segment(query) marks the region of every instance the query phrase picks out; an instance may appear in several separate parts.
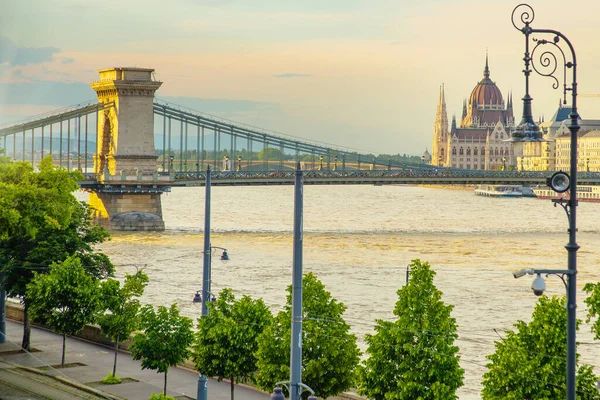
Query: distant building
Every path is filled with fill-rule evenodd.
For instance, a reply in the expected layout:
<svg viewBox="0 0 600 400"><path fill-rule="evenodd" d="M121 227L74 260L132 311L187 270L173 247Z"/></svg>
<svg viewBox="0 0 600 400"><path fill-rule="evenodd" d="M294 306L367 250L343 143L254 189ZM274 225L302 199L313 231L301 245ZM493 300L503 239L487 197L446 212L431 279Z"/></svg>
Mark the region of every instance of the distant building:
<svg viewBox="0 0 600 400"><path fill-rule="evenodd" d="M515 160L512 143L504 141L510 137L510 129L514 127L514 122L512 96L509 95L506 106L501 92L494 82L490 79L490 73L487 54L483 79L479 81L472 91L468 101L464 100L460 126L458 126L454 115L451 126L449 131L445 99L444 86L441 87L434 128L432 151L432 165L481 170L485 169L490 170L503 168L514 164Z"/></svg>
<svg viewBox="0 0 600 400"><path fill-rule="evenodd" d="M421 159L424 164L432 164L432 157L430 153L429 153L427 149L426 149L424 153L422 154Z"/></svg>
<svg viewBox="0 0 600 400"><path fill-rule="evenodd" d="M559 107L551 119L547 121L541 121L539 125L545 142L535 142L523 143L522 156L517 158L517 166L519 170L532 171L570 171L570 147L571 141L569 128L570 122L571 107L559 104ZM580 128L578 135L578 171L600 171L600 120L585 120L579 119L578 124Z"/></svg>

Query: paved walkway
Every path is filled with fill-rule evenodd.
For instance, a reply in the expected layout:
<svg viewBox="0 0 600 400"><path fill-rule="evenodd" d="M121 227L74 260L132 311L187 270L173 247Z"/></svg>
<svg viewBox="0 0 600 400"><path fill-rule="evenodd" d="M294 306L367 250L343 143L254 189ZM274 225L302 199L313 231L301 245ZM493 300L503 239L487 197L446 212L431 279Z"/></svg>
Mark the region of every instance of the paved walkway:
<svg viewBox="0 0 600 400"><path fill-rule="evenodd" d="M19 370L18 374L14 375L11 368L14 364L44 370L48 374L69 379L94 388L100 391L112 394L117 398L136 400L147 400L152 393L163 393L164 375L151 370L142 370L140 361L134 361L129 354L120 352L118 356L117 375L127 381L117 385L105 385L100 382L105 376L112 372L114 353L110 348L73 338L67 337L65 363L74 365L68 368L47 368L51 366L60 365L62 350L62 336L32 326L31 345L34 352L28 353L19 352L23 328L21 323L7 321L7 342L0 345L0 383L3 375L10 374L7 382L23 381L25 385L46 385L48 391L65 390L60 384L51 383L42 375L36 377L35 371ZM196 399L198 373L179 368L170 368L168 374L168 390L167 394L179 399ZM228 382L219 382L210 378L208 385L208 399L213 400L230 400L230 386ZM242 386L235 386L235 398L239 400L262 400L269 399L270 395ZM20 399L55 398L47 397L24 396L16 387L13 392L0 393L0 399ZM66 394L58 399L103 398L100 393L96 398L92 393L83 398L75 394L68 396Z"/></svg>

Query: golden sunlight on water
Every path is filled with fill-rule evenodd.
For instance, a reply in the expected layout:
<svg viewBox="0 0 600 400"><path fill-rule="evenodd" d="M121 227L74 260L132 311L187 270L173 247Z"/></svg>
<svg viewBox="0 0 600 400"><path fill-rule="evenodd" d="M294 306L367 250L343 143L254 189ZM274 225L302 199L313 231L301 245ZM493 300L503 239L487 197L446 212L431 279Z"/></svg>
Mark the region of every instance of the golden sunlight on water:
<svg viewBox="0 0 600 400"><path fill-rule="evenodd" d="M519 268L566 268L567 219L561 208L554 208L551 202L534 199L499 199L476 197L473 192L403 186L351 186L319 187L307 186L305 190L304 215L304 272L314 272L324 283L332 295L347 306L346 318L364 349L363 335L371 333L376 319L391 319L397 297L396 292L405 282L405 267L414 258L429 261L436 273L435 283L444 294L444 301L455 306L453 314L458 323L462 366L465 370L465 386L459 390L460 399L478 399L487 356L494 351L494 342L519 319L529 320L536 300L530 290L531 278L513 279L511 272ZM212 267L212 289L215 293L224 287L232 287L236 293L262 298L276 312L285 304L285 289L291 282L293 205L293 187L266 187L232 188L214 187L212 199L212 245L228 248L231 261L224 265L215 257ZM186 315L196 318L201 312L191 302L194 292L201 289L204 210L204 188L174 188L172 193L163 197L163 209L167 231L160 233L115 233L112 240L102 246L117 266L118 276L135 271L135 267L144 267L152 280L143 300L159 306L177 302ZM578 216L579 231L578 318L585 320L582 287L586 282L600 282L600 204L581 203ZM587 324L582 324L578 336L581 361L599 367L600 355ZM549 295L564 295L564 288L559 279L550 277L547 282Z"/></svg>

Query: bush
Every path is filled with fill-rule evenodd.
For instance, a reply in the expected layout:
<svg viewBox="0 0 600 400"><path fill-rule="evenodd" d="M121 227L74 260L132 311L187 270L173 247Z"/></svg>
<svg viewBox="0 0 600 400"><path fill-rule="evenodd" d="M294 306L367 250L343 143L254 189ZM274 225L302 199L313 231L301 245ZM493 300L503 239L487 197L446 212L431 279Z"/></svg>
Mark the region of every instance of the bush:
<svg viewBox="0 0 600 400"><path fill-rule="evenodd" d="M167 395L167 396L162 393L158 394L152 394L149 399L150 400L176 400L174 397L170 396Z"/></svg>
<svg viewBox="0 0 600 400"><path fill-rule="evenodd" d="M110 374L106 376L106 377L102 379L102 383L105 384L117 384L121 383L121 379L116 375Z"/></svg>

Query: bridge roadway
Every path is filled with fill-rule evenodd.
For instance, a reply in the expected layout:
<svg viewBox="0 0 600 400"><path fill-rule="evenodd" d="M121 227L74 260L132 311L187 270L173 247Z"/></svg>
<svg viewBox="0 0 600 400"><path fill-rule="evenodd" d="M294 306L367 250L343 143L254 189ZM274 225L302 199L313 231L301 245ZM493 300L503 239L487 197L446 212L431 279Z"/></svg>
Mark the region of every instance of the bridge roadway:
<svg viewBox="0 0 600 400"><path fill-rule="evenodd" d="M547 179L553 172L482 171L448 170L432 171L395 171L380 170L376 171L304 171L304 183L308 185L355 185L359 184L376 185L399 184L445 185L511 184L530 185L545 185ZM245 172L222 171L211 173L211 185L216 186L254 186L277 185L294 185L294 171ZM169 176L173 187L183 187L204 186L205 180L205 172L176 172L169 174L165 172L158 175L163 178ZM578 177L578 185L600 185L600 172L579 172ZM84 181L80 182L80 186L84 189L93 189L99 185L94 174L84 174ZM120 184L135 185L132 181L125 182L111 181L111 185L118 187ZM144 184L152 183L145 180Z"/></svg>

